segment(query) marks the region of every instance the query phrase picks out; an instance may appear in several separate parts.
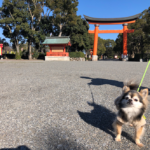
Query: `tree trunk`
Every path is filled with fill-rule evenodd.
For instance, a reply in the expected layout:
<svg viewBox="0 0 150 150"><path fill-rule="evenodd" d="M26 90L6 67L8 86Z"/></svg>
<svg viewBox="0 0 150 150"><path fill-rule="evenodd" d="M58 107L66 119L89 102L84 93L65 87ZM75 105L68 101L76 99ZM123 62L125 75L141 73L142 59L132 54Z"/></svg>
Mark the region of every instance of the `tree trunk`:
<svg viewBox="0 0 150 150"><path fill-rule="evenodd" d="M31 47L31 41L29 41L28 44L28 54L29 52L28 59L31 60L32 60L32 56Z"/></svg>
<svg viewBox="0 0 150 150"><path fill-rule="evenodd" d="M63 28L62 24L60 24L60 28L59 37L61 37L62 33L62 26Z"/></svg>
<svg viewBox="0 0 150 150"><path fill-rule="evenodd" d="M20 53L19 48L18 39L17 41L16 38L14 43L18 54Z"/></svg>
<svg viewBox="0 0 150 150"><path fill-rule="evenodd" d="M19 45L17 43L16 45L17 53L19 54L20 53L19 49Z"/></svg>

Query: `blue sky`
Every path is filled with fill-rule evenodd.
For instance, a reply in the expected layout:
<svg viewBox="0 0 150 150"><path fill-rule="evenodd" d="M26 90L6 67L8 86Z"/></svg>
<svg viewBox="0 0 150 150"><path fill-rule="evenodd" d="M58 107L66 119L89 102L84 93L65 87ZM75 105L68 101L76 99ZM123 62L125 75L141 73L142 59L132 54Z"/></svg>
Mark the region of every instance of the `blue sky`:
<svg viewBox="0 0 150 150"><path fill-rule="evenodd" d="M78 0L79 2L77 14L82 16L82 19L84 16L82 15L86 15L91 17L100 18L113 18L126 17L134 15L142 12L143 10L148 9L149 6L150 8L150 0ZM101 30L121 29L123 28L122 25L102 25L98 28ZM104 39L116 39L118 34L99 34L99 38L100 37ZM0 36L1 38L5 38L2 34L2 30L0 27ZM94 25L90 25L90 30L94 30ZM2 5L2 1L4 0L0 0L0 8ZM6 40L9 42L9 39Z"/></svg>

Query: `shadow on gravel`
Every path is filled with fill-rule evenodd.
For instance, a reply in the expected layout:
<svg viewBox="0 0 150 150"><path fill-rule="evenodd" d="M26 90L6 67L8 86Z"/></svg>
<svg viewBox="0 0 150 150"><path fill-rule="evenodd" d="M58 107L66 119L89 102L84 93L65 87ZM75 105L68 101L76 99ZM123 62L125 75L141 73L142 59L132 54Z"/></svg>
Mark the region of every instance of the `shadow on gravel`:
<svg viewBox="0 0 150 150"><path fill-rule="evenodd" d="M0 149L1 150L30 150L28 147L24 146L19 146L16 148L4 148Z"/></svg>
<svg viewBox="0 0 150 150"><path fill-rule="evenodd" d="M110 134L114 139L115 137L115 136L112 125L113 121L115 120L116 114L112 112L108 109L103 106L99 105L98 106L95 102L91 103L88 102L89 105L95 108L89 113L90 112L83 112L77 111L79 115L81 118L82 119L87 123L95 127L100 129L101 130L102 130L108 134ZM127 133L123 131L122 134L122 136L134 143L135 143L131 136Z"/></svg>
<svg viewBox="0 0 150 150"><path fill-rule="evenodd" d="M110 85L122 88L123 86L123 82L118 81L114 80L107 79L97 78L93 78L81 76L81 78L87 79L91 79L91 82L87 84L90 85L97 85L95 86L103 85L107 84ZM149 90L149 96L150 94L150 88L141 86L140 90L141 89L148 88Z"/></svg>
<svg viewBox="0 0 150 150"><path fill-rule="evenodd" d="M97 104L94 101L94 96L91 90L90 85L93 83L88 83L90 89L93 102L92 103L88 102L88 106L89 105L95 108L89 113L90 112L83 112L77 111L80 117L87 123L102 130L108 134L110 134L114 139L115 137L114 130L112 126L112 124L116 117L116 114L105 107ZM103 84L110 83L111 83L111 85L117 84L118 86L122 87L123 83L124 82L113 81L112 79L109 83L110 80L102 79L98 79L98 82L96 78L95 80L97 81L91 81L93 82L97 85L101 85ZM132 142L135 143L131 136L127 133L123 131L121 135ZM102 81L102 84L101 84L100 80ZM98 83L100 84L97 84Z"/></svg>
<svg viewBox="0 0 150 150"><path fill-rule="evenodd" d="M62 127L58 125L56 125L56 128L50 127L52 128L47 129L43 129L41 130L42 132L38 134L37 138L36 138L34 143L37 143L36 148L36 149L51 150L88 150L91 148L85 148L85 145L81 144L82 143L82 139L78 139L72 134L74 133L69 132L68 129Z"/></svg>

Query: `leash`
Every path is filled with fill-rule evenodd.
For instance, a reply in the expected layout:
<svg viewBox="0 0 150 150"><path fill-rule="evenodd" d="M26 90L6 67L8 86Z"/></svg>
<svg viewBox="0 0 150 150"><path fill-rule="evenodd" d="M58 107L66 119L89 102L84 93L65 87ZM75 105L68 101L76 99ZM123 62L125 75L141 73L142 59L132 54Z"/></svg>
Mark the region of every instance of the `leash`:
<svg viewBox="0 0 150 150"><path fill-rule="evenodd" d="M143 76L139 86L137 90L138 93L139 91L139 90L143 81L144 78L148 68L150 64L150 59L149 61L146 68ZM146 119L146 118L143 114L143 118Z"/></svg>

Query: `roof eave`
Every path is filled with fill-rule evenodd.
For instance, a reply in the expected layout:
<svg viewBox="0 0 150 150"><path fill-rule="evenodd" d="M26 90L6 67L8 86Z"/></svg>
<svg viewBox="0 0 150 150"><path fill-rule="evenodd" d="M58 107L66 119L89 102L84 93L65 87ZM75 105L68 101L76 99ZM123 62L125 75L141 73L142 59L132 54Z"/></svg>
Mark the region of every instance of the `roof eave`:
<svg viewBox="0 0 150 150"><path fill-rule="evenodd" d="M132 21L138 19L140 17L141 13L137 14L133 16L118 18L95 18L84 15L84 17L86 20L87 21L97 23L110 23L125 22Z"/></svg>

